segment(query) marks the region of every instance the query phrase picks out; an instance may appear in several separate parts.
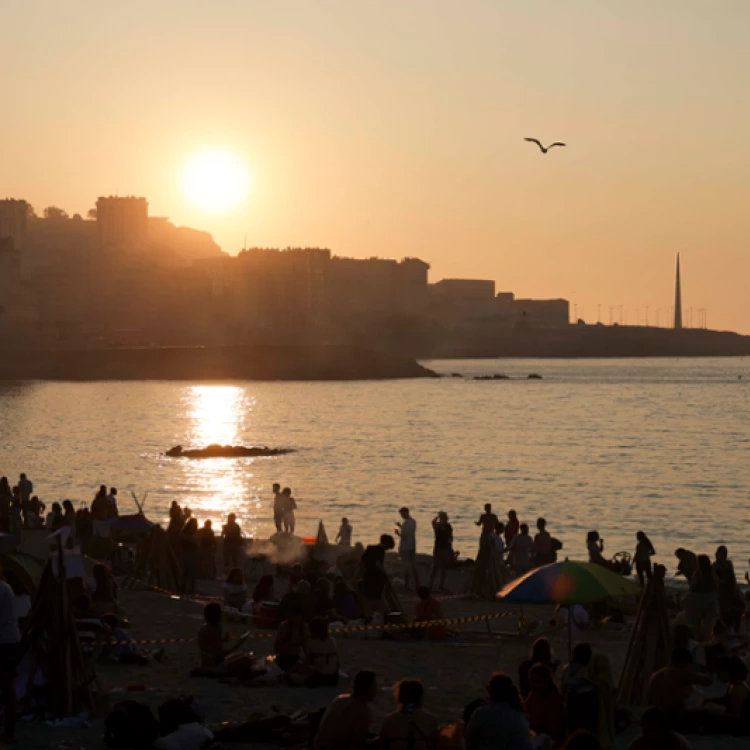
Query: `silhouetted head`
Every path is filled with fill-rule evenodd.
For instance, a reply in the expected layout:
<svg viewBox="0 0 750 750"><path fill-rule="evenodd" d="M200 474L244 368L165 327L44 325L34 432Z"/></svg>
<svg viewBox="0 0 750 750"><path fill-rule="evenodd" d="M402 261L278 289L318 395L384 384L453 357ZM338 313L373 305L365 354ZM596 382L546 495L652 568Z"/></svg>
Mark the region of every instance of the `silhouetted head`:
<svg viewBox="0 0 750 750"><path fill-rule="evenodd" d="M354 679L353 686L352 695L359 700L367 702L374 700L377 694L377 682L375 672L368 670L363 670L358 672Z"/></svg>
<svg viewBox="0 0 750 750"><path fill-rule="evenodd" d="M491 513L492 509L492 507L490 503L488 503L484 505L484 509L486 513Z"/></svg>
<svg viewBox="0 0 750 750"><path fill-rule="evenodd" d="M638 542L642 542L646 540L646 536L644 532L642 531L638 531L636 535L637 540Z"/></svg>
<svg viewBox="0 0 750 750"><path fill-rule="evenodd" d="M721 562L725 562L728 558L728 550L726 546L722 545L717 548L715 555L717 561Z"/></svg>
<svg viewBox="0 0 750 750"><path fill-rule="evenodd" d="M21 473L19 478L21 482L22 481L26 480L27 477L25 473Z"/></svg>
<svg viewBox="0 0 750 750"><path fill-rule="evenodd" d="M523 536L527 536L529 532L529 528L528 524L524 523L523 522L520 526L520 534Z"/></svg>
<svg viewBox="0 0 750 750"><path fill-rule="evenodd" d="M536 640L533 645L531 651L530 658L533 663L541 663L551 665L552 661L552 652L550 643L548 639L541 637Z"/></svg>
<svg viewBox="0 0 750 750"><path fill-rule="evenodd" d="M695 639L692 630L686 624L680 624L675 627L673 633L673 640L674 648L688 648L691 641Z"/></svg>
<svg viewBox="0 0 750 750"><path fill-rule="evenodd" d="M198 529L198 522L196 518L189 518L185 524L182 530L181 534L188 534L197 533Z"/></svg>
<svg viewBox="0 0 750 750"><path fill-rule="evenodd" d="M505 524L501 522L497 522L495 526L495 530L496 534L500 535L501 534L505 531Z"/></svg>
<svg viewBox="0 0 750 750"><path fill-rule="evenodd" d="M407 519L409 517L410 513L409 508L405 507L403 507L399 509L399 513L403 519Z"/></svg>
<svg viewBox="0 0 750 750"><path fill-rule="evenodd" d="M212 520L208 519L204 521L204 523L203 528L207 530L212 530Z"/></svg>
<svg viewBox="0 0 750 750"><path fill-rule="evenodd" d="M286 496L291 496L291 490L289 487L285 487L282 491L282 494Z"/></svg>
<svg viewBox="0 0 750 750"><path fill-rule="evenodd" d="M53 513L61 513L62 509L60 503L58 502L53 502L51 509Z"/></svg>
<svg viewBox="0 0 750 750"><path fill-rule="evenodd" d="M74 512L74 507L71 500L67 499L69 500L64 500L62 504L63 508L67 511Z"/></svg>
<svg viewBox="0 0 750 750"><path fill-rule="evenodd" d="M491 702L504 704L515 710L522 712L522 707L518 691L512 680L507 674L500 672L494 672L489 681L487 690Z"/></svg>
<svg viewBox="0 0 750 750"><path fill-rule="evenodd" d="M698 555L697 559L698 571L703 577L708 577L712 576L712 568L710 558L706 555Z"/></svg>
<svg viewBox="0 0 750 750"><path fill-rule="evenodd" d="M511 510L508 512L508 516L511 521L516 521L517 519L517 514L515 510Z"/></svg>
<svg viewBox="0 0 750 750"><path fill-rule="evenodd" d="M221 625L222 613L221 605L217 602L209 602L204 608L203 614L204 620L208 625L215 626Z"/></svg>
<svg viewBox="0 0 750 750"><path fill-rule="evenodd" d="M396 684L394 692L395 697L398 704L403 707L412 709L421 707L424 695L424 688L422 682L418 680L408 679L403 679Z"/></svg>
<svg viewBox="0 0 750 750"><path fill-rule="evenodd" d="M674 553L676 558L677 557L680 561L681 560L686 556L687 551L683 548L677 548Z"/></svg>
<svg viewBox="0 0 750 750"><path fill-rule="evenodd" d="M116 496L118 491L116 487L111 487L110 489L110 493L112 496Z"/></svg>
<svg viewBox="0 0 750 750"><path fill-rule="evenodd" d="M438 514L438 520L442 523L447 523L448 521L448 515L445 511L440 511Z"/></svg>
<svg viewBox="0 0 750 750"><path fill-rule="evenodd" d="M100 485L99 492L100 495L105 495L105 497L107 493L107 489L106 485Z"/></svg>
<svg viewBox="0 0 750 750"><path fill-rule="evenodd" d="M241 569L235 568L230 570L226 578L226 583L232 585L242 585L244 582L244 575Z"/></svg>
<svg viewBox="0 0 750 750"><path fill-rule="evenodd" d="M388 550L392 550L395 546L395 541L392 535L387 534L383 534L380 538L380 544L384 549Z"/></svg>
<svg viewBox="0 0 750 750"><path fill-rule="evenodd" d="M691 667L693 662L690 651L686 648L675 648L672 652L669 663L671 667L681 669Z"/></svg>
<svg viewBox="0 0 750 750"><path fill-rule="evenodd" d="M596 542L600 540L599 533L596 531L590 531L587 535L587 543L590 542Z"/></svg>
<svg viewBox="0 0 750 750"><path fill-rule="evenodd" d="M228 522L231 523L235 522L237 517L236 518L236 514L232 513L231 512L228 516Z"/></svg>
<svg viewBox="0 0 750 750"><path fill-rule="evenodd" d="M346 525L349 523L348 518L345 517L341 519L342 524Z"/></svg>
<svg viewBox="0 0 750 750"><path fill-rule="evenodd" d="M537 525L536 523L537 528L540 532L546 529L546 519L542 517L541 517L537 519Z"/></svg>
<svg viewBox="0 0 750 750"><path fill-rule="evenodd" d="M587 666L590 664L593 654L592 646L588 643L584 642L576 645L573 650L573 662L582 666Z"/></svg>
<svg viewBox="0 0 750 750"><path fill-rule="evenodd" d="M280 485L279 483L275 483L272 485L272 489L274 493L278 493L280 490Z"/></svg>

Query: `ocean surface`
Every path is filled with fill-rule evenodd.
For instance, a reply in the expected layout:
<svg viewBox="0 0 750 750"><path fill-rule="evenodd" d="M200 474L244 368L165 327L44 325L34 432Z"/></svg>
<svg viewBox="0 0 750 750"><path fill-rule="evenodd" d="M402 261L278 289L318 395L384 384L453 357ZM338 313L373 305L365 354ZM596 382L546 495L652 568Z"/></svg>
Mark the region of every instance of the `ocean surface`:
<svg viewBox="0 0 750 750"><path fill-rule="evenodd" d="M596 528L605 540L607 553L634 549L636 531L646 530L656 547L658 559L674 572L674 548L681 546L713 555L718 544L727 544L740 577L750 557L750 359L570 360L472 360L432 361L425 364L442 373L462 373L464 378L348 383L241 382L219 385L176 382L0 383L0 471L13 481L25 470L42 500L90 501L101 482L119 487L121 512L135 511L129 493L148 494L145 511L153 520L164 521L172 499L190 507L199 519L211 518L218 527L228 512L237 512L245 534L267 537L272 531L271 483L291 487L298 504L297 533L314 534L321 518L332 539L343 515L351 519L355 539L371 544L381 532L392 532L399 506L409 505L418 523L418 549L432 551L431 520L440 509L449 513L461 555L475 556L477 545L476 521L486 501L502 516L511 508L532 525L541 514L571 559L586 559L585 532ZM271 458L192 460L167 458L162 454L172 446L199 447L213 442L294 448L295 454ZM475 374L509 374L510 381L474 381ZM544 380L527 380L528 373L538 373Z"/></svg>

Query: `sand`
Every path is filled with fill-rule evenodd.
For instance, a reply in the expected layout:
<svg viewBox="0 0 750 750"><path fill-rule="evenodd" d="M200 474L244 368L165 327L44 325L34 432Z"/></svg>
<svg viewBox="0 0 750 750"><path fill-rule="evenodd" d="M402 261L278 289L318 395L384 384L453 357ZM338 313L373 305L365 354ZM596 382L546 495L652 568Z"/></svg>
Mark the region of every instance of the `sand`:
<svg viewBox="0 0 750 750"><path fill-rule="evenodd" d="M492 636L484 622L454 626L460 634L457 642L387 641L371 636L367 640L360 634L337 637L342 669L350 679L359 669L370 668L377 672L381 692L372 707L377 720L396 708L391 686L402 677L420 678L428 689L425 707L446 724L459 720L464 705L483 694L483 687L492 671L501 670L515 676L535 637L543 633L549 637L559 659L566 661L567 633L559 631L547 633L552 607L525 607L526 616L541 623L533 635L522 637L512 634L517 628L517 616L491 621ZM334 696L348 689L349 680L345 678L339 688L306 689L283 686L231 686L212 679L189 677L190 670L198 664L196 643L164 644L167 660L144 667L126 666L105 663L97 666L98 677L112 704L126 698L139 699L155 708L170 697L187 694L194 696L204 708L208 724L245 719L271 705L281 710L324 708ZM130 632L134 639L194 638L200 626L202 605L155 592L122 590L119 600L130 622ZM103 717L97 718L90 729L66 729L19 723L18 738L24 748L77 747L102 747ZM627 631L588 630L584 638L609 655L618 674L623 661L628 637ZM444 616L452 618L518 609L501 603L448 598L443 601ZM746 748L747 742L709 739L695 742L695 748ZM248 641L248 648L259 658L271 653L273 638L265 637ZM448 583L451 591L462 591L468 572L452 571ZM416 599L395 584L406 613L413 616ZM618 738L617 748L624 747L640 733L636 727ZM218 582L199 582L199 592L212 595L219 590ZM230 622L225 628L237 636L249 627L243 622Z"/></svg>

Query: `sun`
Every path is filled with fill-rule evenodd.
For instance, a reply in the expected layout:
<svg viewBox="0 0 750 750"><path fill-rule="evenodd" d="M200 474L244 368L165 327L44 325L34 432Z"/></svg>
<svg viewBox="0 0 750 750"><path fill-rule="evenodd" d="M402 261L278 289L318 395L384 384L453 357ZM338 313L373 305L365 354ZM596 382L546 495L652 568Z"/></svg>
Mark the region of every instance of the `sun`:
<svg viewBox="0 0 750 750"><path fill-rule="evenodd" d="M240 158L232 152L219 150L205 150L191 156L185 163L181 173L180 184L185 198L195 207L208 212L221 213L230 211L240 205L247 197L249 190L249 175Z"/></svg>

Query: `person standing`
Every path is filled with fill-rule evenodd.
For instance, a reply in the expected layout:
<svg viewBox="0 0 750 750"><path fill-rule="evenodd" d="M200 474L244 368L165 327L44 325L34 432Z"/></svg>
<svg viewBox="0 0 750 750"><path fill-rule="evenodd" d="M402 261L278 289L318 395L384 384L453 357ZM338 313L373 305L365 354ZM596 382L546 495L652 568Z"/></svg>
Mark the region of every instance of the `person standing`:
<svg viewBox="0 0 750 750"><path fill-rule="evenodd" d="M15 688L16 669L20 660L20 637L14 604L14 592L5 580L0 579L0 691L4 713L4 730L0 738L0 742L12 742L15 738L15 727L17 708L17 700Z"/></svg>
<svg viewBox="0 0 750 750"><path fill-rule="evenodd" d="M0 532L10 533L11 529L11 507L13 496L7 477L3 476L0 480Z"/></svg>
<svg viewBox="0 0 750 750"><path fill-rule="evenodd" d="M336 538L338 545L347 548L351 546L351 541L353 528L347 517L342 518L340 528Z"/></svg>
<svg viewBox="0 0 750 750"><path fill-rule="evenodd" d="M528 571L531 567L531 554L535 544L529 535L529 527L526 523L520 525L520 533L514 536L509 547L509 559L512 568L522 574Z"/></svg>
<svg viewBox="0 0 750 750"><path fill-rule="evenodd" d="M435 539L433 553L433 563L429 588L433 589L435 579L440 578L440 591L446 591L445 586L446 575L453 560L453 529L449 522L448 514L441 510L432 522Z"/></svg>
<svg viewBox="0 0 750 750"><path fill-rule="evenodd" d="M399 539L399 555L404 566L404 571L405 589L410 592L410 575L413 579L415 589L419 587L419 577L416 565L416 522L410 515L409 507L402 507L399 511L402 521L397 523L395 532Z"/></svg>
<svg viewBox="0 0 750 750"><path fill-rule="evenodd" d="M286 498L281 491L281 487L279 483L273 483L272 490L274 495L273 508L274 523L277 532L281 532L285 510Z"/></svg>
<svg viewBox="0 0 750 750"><path fill-rule="evenodd" d="M721 618L725 625L731 630L738 633L740 629L741 619L744 608L742 595L738 588L735 571L732 562L728 557L728 550L726 546L722 545L717 548L715 555L715 560L711 566L718 585L718 601Z"/></svg>
<svg viewBox="0 0 750 750"><path fill-rule="evenodd" d="M499 521L498 517L493 513L491 504L488 503L484 505L484 513L480 516L479 520L474 523L482 528L482 536L490 536L494 534L497 525Z"/></svg>
<svg viewBox="0 0 750 750"><path fill-rule="evenodd" d="M285 497L283 520L283 528L284 532L293 534L295 530L295 511L297 507L296 501L291 494L291 489L287 487L283 489L283 494Z"/></svg>
<svg viewBox="0 0 750 750"><path fill-rule="evenodd" d="M205 520L203 526L200 530L199 535L200 574L203 579L215 580L217 575L216 566L216 551L217 543L211 520Z"/></svg>
<svg viewBox="0 0 750 750"><path fill-rule="evenodd" d="M107 494L107 499L109 507L110 518L117 518L119 514L117 503L117 488L111 487L108 496Z"/></svg>
<svg viewBox="0 0 750 750"><path fill-rule="evenodd" d="M651 557L656 554L653 546L649 539L643 531L638 531L636 536L637 542L634 558L635 566L640 585L643 587L646 579L651 580L652 576L652 568Z"/></svg>
<svg viewBox="0 0 750 750"><path fill-rule="evenodd" d="M551 536L546 529L546 519L540 517L537 521L537 528L538 532L534 538L534 561L537 566L542 566L554 562L555 555L553 553Z"/></svg>
<svg viewBox="0 0 750 750"><path fill-rule="evenodd" d="M20 476L18 485L21 491L21 495L23 503L26 504L28 503L31 497L33 490L33 483L27 477L26 473L21 473Z"/></svg>
<svg viewBox="0 0 750 750"><path fill-rule="evenodd" d="M505 535L506 547L509 547L513 538L519 533L519 528L520 526L517 514L515 510L510 510L508 513L509 520L505 527Z"/></svg>
<svg viewBox="0 0 750 750"><path fill-rule="evenodd" d="M223 557L225 570L239 567L238 559L239 557L239 551L242 545L241 530L239 525L236 521L236 515L233 513L228 516L227 523L222 527L223 553Z"/></svg>
<svg viewBox="0 0 750 750"><path fill-rule="evenodd" d="M194 595L199 568L199 544L200 540L197 519L190 517L180 533L181 570L180 593L187 595Z"/></svg>

